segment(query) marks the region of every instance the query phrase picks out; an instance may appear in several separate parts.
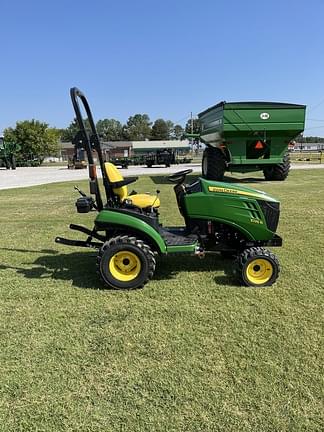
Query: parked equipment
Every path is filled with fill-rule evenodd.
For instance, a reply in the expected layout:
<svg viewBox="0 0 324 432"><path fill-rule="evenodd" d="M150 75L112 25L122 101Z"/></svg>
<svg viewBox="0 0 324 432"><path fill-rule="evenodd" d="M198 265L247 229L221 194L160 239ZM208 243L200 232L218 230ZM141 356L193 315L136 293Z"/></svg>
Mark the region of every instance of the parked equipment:
<svg viewBox="0 0 324 432"><path fill-rule="evenodd" d="M122 168L127 169L128 167L132 162L132 160L126 157L119 157L121 158L115 157L113 157L108 160L116 166L118 166Z"/></svg>
<svg viewBox="0 0 324 432"><path fill-rule="evenodd" d="M158 210L160 203L158 195L128 193L127 186L136 181L136 177L124 179L114 165L103 160L99 138L87 100L81 91L73 87L70 92L82 138L82 142L88 156L90 185L90 197L80 191L81 196L76 202L77 212L87 213L93 210L98 211L92 230L83 226L71 224L70 228L86 234L87 240L73 240L57 237L55 241L61 244L98 249L97 268L103 282L106 286L117 289L130 289L142 287L154 276L157 255L178 254L194 255L202 259L208 253L235 257L233 272L243 284L258 287L272 285L277 279L280 269L277 257L264 246L281 246L282 240L276 233L279 217L279 202L263 192L236 185L212 181L200 178L189 184L186 183L186 177L192 170L183 170L169 176L169 181L173 182L179 210L184 219L185 225L181 227L163 227L159 222ZM102 173L105 196L104 201L101 193L92 154L93 150L97 152ZM79 100L83 103L91 128L91 135L87 133L80 109Z"/></svg>
<svg viewBox="0 0 324 432"><path fill-rule="evenodd" d="M169 149L164 149L160 150L155 151L157 152L152 152L147 155L145 159L145 163L147 167L151 167L154 165L165 165L166 167L170 167L170 165L175 163L175 153L173 150Z"/></svg>
<svg viewBox="0 0 324 432"><path fill-rule="evenodd" d="M225 171L244 173L254 171L262 170L266 180L285 180L289 174L290 164L288 149L288 143L304 130L306 106L302 105L267 102L244 102L230 103L222 102L197 115L201 125L200 139L207 145L203 155L202 170L204 178L215 180L223 180Z"/></svg>
<svg viewBox="0 0 324 432"><path fill-rule="evenodd" d="M6 169L10 169L15 170L16 168L16 152L18 152L20 148L20 146L15 143L5 141L3 137L0 137L0 167L2 163L6 168Z"/></svg>
<svg viewBox="0 0 324 432"><path fill-rule="evenodd" d="M72 141L72 143L74 146L74 153L72 158L69 158L68 163L68 169L82 169L87 168L87 163L85 157L85 150L83 146L82 133L78 132Z"/></svg>

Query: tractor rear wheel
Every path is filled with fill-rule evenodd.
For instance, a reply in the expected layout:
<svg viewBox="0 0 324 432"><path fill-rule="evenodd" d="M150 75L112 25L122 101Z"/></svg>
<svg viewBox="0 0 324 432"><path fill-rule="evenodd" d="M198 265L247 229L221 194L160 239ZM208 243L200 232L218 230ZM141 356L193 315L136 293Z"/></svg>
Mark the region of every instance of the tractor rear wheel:
<svg viewBox="0 0 324 432"><path fill-rule="evenodd" d="M290 167L290 156L288 152L286 152L283 159L283 162L279 164L267 167L263 170L264 175L266 180L275 181L282 181L286 179L289 173Z"/></svg>
<svg viewBox="0 0 324 432"><path fill-rule="evenodd" d="M99 252L97 259L97 265L100 276L106 286L115 289L133 289L143 287L153 276L155 269L156 263L154 255L150 247L141 240L134 237L130 237L125 235L112 238L103 245Z"/></svg>
<svg viewBox="0 0 324 432"><path fill-rule="evenodd" d="M234 265L234 269L240 280L243 285L257 287L270 286L277 280L280 270L280 264L275 254L264 248L260 247L250 247L252 248L245 249L237 258Z"/></svg>
<svg viewBox="0 0 324 432"><path fill-rule="evenodd" d="M224 155L220 149L216 148L207 147L204 151L202 161L202 174L204 178L210 180L223 181L224 175L226 168L226 163Z"/></svg>

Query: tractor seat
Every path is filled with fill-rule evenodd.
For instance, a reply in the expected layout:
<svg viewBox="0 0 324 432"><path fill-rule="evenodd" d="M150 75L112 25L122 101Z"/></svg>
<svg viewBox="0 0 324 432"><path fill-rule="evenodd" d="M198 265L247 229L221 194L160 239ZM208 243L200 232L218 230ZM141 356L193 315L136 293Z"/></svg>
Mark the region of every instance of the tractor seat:
<svg viewBox="0 0 324 432"><path fill-rule="evenodd" d="M128 195L128 190L126 185L124 185L119 187L113 188L113 193L118 196L121 203L125 201L130 201L134 205L143 209L149 207L157 208L160 206L160 202L159 198L155 195L151 195L147 193L143 194L134 194ZM107 177L108 177L109 183L113 184L124 181L124 179L115 165L107 161L104 165Z"/></svg>

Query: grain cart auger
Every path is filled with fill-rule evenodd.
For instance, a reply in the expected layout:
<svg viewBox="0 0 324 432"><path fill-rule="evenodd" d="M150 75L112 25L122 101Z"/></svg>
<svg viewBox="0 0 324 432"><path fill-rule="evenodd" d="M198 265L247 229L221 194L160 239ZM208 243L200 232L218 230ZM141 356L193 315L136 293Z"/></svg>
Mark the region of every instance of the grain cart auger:
<svg viewBox="0 0 324 432"><path fill-rule="evenodd" d="M80 130L83 147L87 153L89 163L90 197L81 192L81 197L75 202L78 213L97 212L92 230L72 223L69 228L84 233L87 237L85 241L56 238L57 243L98 249L97 268L103 282L106 286L117 289L130 289L142 287L152 278L155 270L157 256L171 254L176 258L180 254L194 255L201 258L210 253L234 258L233 265L234 273L243 284L258 287L272 285L276 280L280 271L278 259L265 246L281 246L282 240L276 233L279 217L279 202L263 192L236 185L206 180L198 177L191 185L186 183L186 177L192 170L183 170L169 176L168 179L175 184L174 188L179 210L184 220L184 227L163 227L159 222L158 208L161 204L157 195L128 193L127 186L137 180L133 177L124 179L114 165L103 160L99 139L88 103L84 95L76 88L71 88L71 96ZM97 152L102 173L105 198L102 197L93 159L93 149ZM87 114L92 134L87 133L80 110L79 101L80 99Z"/></svg>

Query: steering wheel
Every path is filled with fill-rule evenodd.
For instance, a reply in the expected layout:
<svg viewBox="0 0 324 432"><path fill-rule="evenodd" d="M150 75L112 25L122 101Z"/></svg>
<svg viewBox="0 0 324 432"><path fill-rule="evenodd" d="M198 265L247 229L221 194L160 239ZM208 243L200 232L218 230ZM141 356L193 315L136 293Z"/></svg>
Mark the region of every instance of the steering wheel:
<svg viewBox="0 0 324 432"><path fill-rule="evenodd" d="M179 171L175 173L168 176L168 180L171 182L179 184L184 182L186 176L192 172L194 170L190 169L186 169L186 170Z"/></svg>

